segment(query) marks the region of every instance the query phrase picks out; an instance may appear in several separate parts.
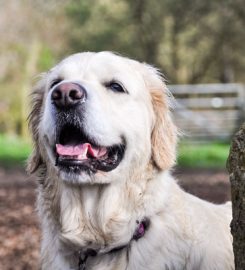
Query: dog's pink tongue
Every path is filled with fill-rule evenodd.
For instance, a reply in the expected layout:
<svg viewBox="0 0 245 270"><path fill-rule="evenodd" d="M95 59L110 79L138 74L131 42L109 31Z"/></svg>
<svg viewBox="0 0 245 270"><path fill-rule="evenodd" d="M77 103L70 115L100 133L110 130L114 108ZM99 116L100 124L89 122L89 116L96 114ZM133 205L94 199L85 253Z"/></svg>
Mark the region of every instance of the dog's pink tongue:
<svg viewBox="0 0 245 270"><path fill-rule="evenodd" d="M66 145L56 144L56 151L59 155L64 156L78 156L79 159L87 159L87 153L89 153L91 157L97 158L102 156L106 154L106 148L103 147L99 148L94 148L88 143L83 143L85 144L74 145L76 146L70 145Z"/></svg>
<svg viewBox="0 0 245 270"><path fill-rule="evenodd" d="M84 144L76 145L75 146L71 145L66 145L56 144L56 150L59 155L64 156L76 156L81 155L85 158L86 158L89 146L92 147L87 143Z"/></svg>

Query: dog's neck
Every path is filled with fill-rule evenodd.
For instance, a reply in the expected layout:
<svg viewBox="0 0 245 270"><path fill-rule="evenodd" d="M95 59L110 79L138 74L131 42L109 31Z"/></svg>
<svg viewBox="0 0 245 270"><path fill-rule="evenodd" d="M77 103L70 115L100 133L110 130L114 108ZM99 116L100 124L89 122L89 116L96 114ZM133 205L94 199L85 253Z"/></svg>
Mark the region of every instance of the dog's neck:
<svg viewBox="0 0 245 270"><path fill-rule="evenodd" d="M53 221L57 223L59 234L59 238L67 245L73 249L80 250L84 248L101 249L105 252L119 246L123 246L131 240L139 222L141 222L145 217L149 217L154 214L151 209L155 211L160 211L160 205L163 206L163 202L156 202L154 198L155 196L154 192L159 192L150 188L154 181L158 181L157 172L152 169L139 175L123 181L117 181L109 184L99 185L70 185L57 178L50 179L50 183L53 182L53 194L45 194L56 199L52 199L50 207L52 213L57 213L56 217L52 214ZM161 184L159 180L158 185L160 189Z"/></svg>
<svg viewBox="0 0 245 270"><path fill-rule="evenodd" d="M84 185L79 187L75 187L64 184L62 188L60 203L60 221L62 236L67 240L78 245L80 247L87 247L91 242L91 248L104 247L111 249L118 246L124 245L129 242L133 235L138 222L144 218L144 214L143 210L144 206L140 199L143 195L145 188L144 182L136 184L137 183L119 182L103 185Z"/></svg>

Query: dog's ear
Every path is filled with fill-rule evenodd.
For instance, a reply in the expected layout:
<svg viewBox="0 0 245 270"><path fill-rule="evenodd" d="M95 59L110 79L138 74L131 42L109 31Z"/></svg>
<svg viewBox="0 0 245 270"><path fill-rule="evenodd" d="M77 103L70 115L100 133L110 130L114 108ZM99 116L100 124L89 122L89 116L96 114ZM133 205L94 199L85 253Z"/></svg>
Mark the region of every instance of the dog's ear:
<svg viewBox="0 0 245 270"><path fill-rule="evenodd" d="M27 172L30 174L34 173L39 167L43 163L39 147L39 138L38 127L40 122L43 98L44 94L44 78L42 78L37 84L34 88L31 95L31 111L28 117L29 130L30 130L32 136L33 144L33 150L27 162Z"/></svg>
<svg viewBox="0 0 245 270"><path fill-rule="evenodd" d="M176 155L177 129L173 122L171 117L170 106L170 98L172 97L166 86L166 85L160 73L154 68L145 64L145 67L148 71L145 78L145 82L150 92L154 112L155 116L155 121L153 127L151 138L152 144L152 158L156 166L161 170L166 170L171 168L175 163Z"/></svg>

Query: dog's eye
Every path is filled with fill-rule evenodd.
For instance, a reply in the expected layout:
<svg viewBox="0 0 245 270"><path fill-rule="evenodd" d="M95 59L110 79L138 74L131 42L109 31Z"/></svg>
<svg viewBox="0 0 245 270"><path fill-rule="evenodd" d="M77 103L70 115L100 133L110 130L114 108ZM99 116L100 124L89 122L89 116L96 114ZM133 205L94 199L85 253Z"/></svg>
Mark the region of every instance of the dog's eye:
<svg viewBox="0 0 245 270"><path fill-rule="evenodd" d="M62 81L62 79L60 78L53 80L50 85L50 89L54 87L56 85Z"/></svg>
<svg viewBox="0 0 245 270"><path fill-rule="evenodd" d="M115 92L126 93L128 92L125 90L125 89L120 83L112 81L113 82L111 82L107 84L106 85L107 88Z"/></svg>

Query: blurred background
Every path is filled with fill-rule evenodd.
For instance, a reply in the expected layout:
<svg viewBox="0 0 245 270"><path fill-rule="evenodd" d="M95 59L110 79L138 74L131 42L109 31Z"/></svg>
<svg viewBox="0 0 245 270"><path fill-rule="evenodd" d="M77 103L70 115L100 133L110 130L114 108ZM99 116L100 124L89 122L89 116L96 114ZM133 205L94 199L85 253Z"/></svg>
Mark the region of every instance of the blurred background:
<svg viewBox="0 0 245 270"><path fill-rule="evenodd" d="M31 141L28 134L27 121L30 91L40 74L68 55L80 51L99 51L104 50L115 51L125 56L149 63L159 68L164 75L168 85L176 100L173 117L182 134L179 145L178 165L173 172L180 180L180 184L188 191L202 198L219 203L230 199L228 176L225 167L231 138L245 118L245 45L245 5L243 0L204 1L200 0L131 0L51 0L47 1L37 0L0 0L0 31L1 35L0 52L0 211L0 253L1 269L37 269L38 251L40 235L35 209L35 181L24 173L24 163L31 150Z"/></svg>

